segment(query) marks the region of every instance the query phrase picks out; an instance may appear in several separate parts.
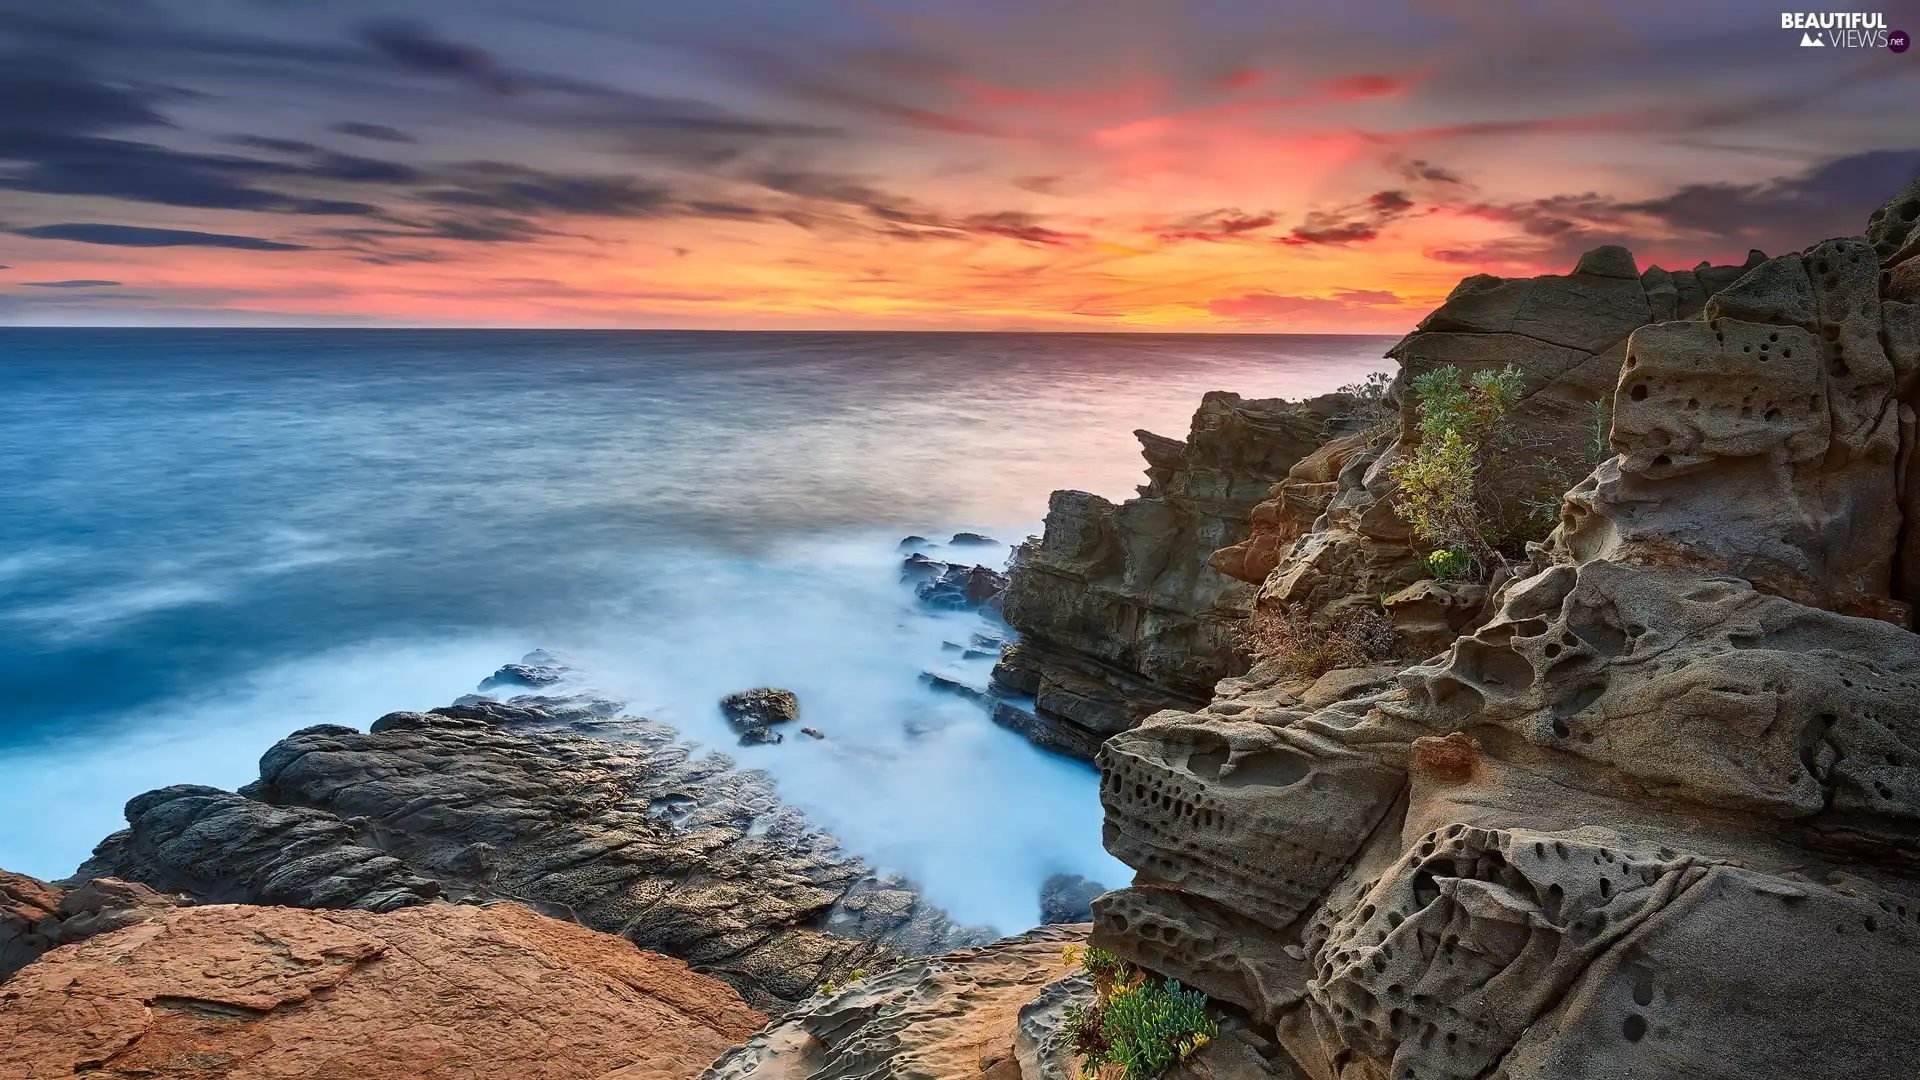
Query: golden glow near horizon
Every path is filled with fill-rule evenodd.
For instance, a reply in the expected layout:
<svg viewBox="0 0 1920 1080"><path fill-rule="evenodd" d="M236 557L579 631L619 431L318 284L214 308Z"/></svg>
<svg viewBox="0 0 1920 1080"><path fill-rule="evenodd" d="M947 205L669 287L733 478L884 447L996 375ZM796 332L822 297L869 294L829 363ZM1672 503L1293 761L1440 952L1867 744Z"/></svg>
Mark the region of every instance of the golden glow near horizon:
<svg viewBox="0 0 1920 1080"><path fill-rule="evenodd" d="M188 34L211 9L159 3L148 47L136 36L35 41L31 25L0 22L0 47L33 57L0 76L0 103L76 103L0 121L0 322L308 322L615 327L1403 332L1467 274L1565 272L1581 248L1626 241L1645 265L1690 266L1849 232L1920 153L1884 142L1920 63L1885 54L1801 56L1731 3L1699 34L1565 5L1360 4L1346 18L1248 5L821 5L818 26L750 0L708 17L558 0L541 8L429 26L396 10L342 26L251 7L226 39Z"/></svg>

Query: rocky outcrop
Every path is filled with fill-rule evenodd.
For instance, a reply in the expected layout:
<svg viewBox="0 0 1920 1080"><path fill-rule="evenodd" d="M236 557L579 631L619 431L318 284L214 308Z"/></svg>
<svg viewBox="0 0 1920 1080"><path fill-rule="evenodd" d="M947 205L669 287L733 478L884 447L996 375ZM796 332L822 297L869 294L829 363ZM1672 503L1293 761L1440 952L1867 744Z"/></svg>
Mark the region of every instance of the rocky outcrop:
<svg viewBox="0 0 1920 1080"><path fill-rule="evenodd" d="M774 729L772 725L796 721L799 716L799 703L796 695L787 690L773 687L759 687L730 694L721 699L720 706L723 715L738 735L741 746L783 742L783 735Z"/></svg>
<svg viewBox="0 0 1920 1080"><path fill-rule="evenodd" d="M861 979L842 989L816 997L716 1061L702 1080L993 1080L1022 1080L1024 1063L1016 1054L1016 1034L1024 1009L1057 980L1069 978L1065 947L1085 940L1086 926L1046 927L993 944L908 963Z"/></svg>
<svg viewBox="0 0 1920 1080"><path fill-rule="evenodd" d="M142 885L113 879L91 880L70 892L33 878L0 870L0 983L48 950L151 919L181 904L177 898L160 895Z"/></svg>
<svg viewBox="0 0 1920 1080"><path fill-rule="evenodd" d="M1525 537L1547 507L1596 462L1594 404L1611 398L1633 331L1652 322L1698 315L1711 297L1765 258L1754 251L1744 267L1703 265L1673 274L1655 266L1641 274L1627 250L1609 245L1584 254L1570 275L1509 279L1479 274L1468 278L1387 355L1401 366L1387 399L1398 407L1396 421L1325 445L1296 465L1267 501L1254 509L1249 539L1212 556L1217 570L1261 586L1258 604L1314 612L1324 621L1336 621L1351 608L1372 609L1381 599L1415 655L1429 655L1488 613L1459 595L1395 596L1427 577L1418 557L1425 551L1395 511L1390 469L1417 445L1417 401L1404 389L1413 378L1447 365L1465 374L1514 368L1524 377L1522 396L1505 424L1506 447L1480 478L1485 512L1499 534Z"/></svg>
<svg viewBox="0 0 1920 1080"><path fill-rule="evenodd" d="M1186 442L1139 431L1149 479L1138 497L1118 505L1086 492L1058 491L1051 498L1044 533L1017 548L1001 610L1021 639L1005 650L994 672L996 690L1035 698L1033 717L1060 732L1054 747L1072 752L1132 726L1154 710L1202 704L1214 683L1239 669L1232 629L1244 612L1251 592L1207 565L1210 553L1246 538L1249 512L1298 461L1315 451L1350 400L1337 394L1300 404L1273 399L1245 400L1231 393L1209 393L1195 416Z"/></svg>
<svg viewBox="0 0 1920 1080"><path fill-rule="evenodd" d="M236 793L186 785L148 792L127 804L129 827L103 840L80 875L119 877L212 902L264 903L381 912L423 905L436 897L511 898L685 961L734 985L756 1007L779 1009L853 969L983 941L990 934L955 926L902 879L879 877L778 801L765 774L738 771L718 753L700 758L665 725L607 714L611 707L519 699L384 716L365 733L327 724L298 731L265 752L259 780Z"/></svg>
<svg viewBox="0 0 1920 1080"><path fill-rule="evenodd" d="M1915 354L1899 275L1914 241L1889 219L1920 217L1920 183L1875 217L1876 233L1749 265L1734 283L1713 272L1632 278L1624 255L1591 254L1572 278L1522 286L1471 279L1396 352L1405 363L1528 364L1530 387L1551 355L1576 402L1593 372L1616 366L1610 458L1566 494L1559 528L1512 581L1495 581L1445 652L1370 690L1368 677L1319 702L1259 674L1223 683L1223 697L1202 710L1164 712L1108 741L1100 755L1107 848L1138 870L1134 885L1096 900L1094 941L1235 1006L1286 1050L1263 1074L1330 1080L1720 1076L1765 1080L1834 1072L1886 1080L1910 1075L1920 1047L1908 1000L1920 971L1920 638L1908 630ZM1263 588L1337 605L1348 586L1288 564L1312 553L1309 533Z"/></svg>
<svg viewBox="0 0 1920 1080"><path fill-rule="evenodd" d="M83 1075L106 1078L351 1078L378 1080L495 1076L552 1080L685 1080L766 1021L723 983L615 938L504 903L489 907L437 904L385 914L242 906L168 908L149 920L52 951L0 986L0 1075L25 1080Z"/></svg>

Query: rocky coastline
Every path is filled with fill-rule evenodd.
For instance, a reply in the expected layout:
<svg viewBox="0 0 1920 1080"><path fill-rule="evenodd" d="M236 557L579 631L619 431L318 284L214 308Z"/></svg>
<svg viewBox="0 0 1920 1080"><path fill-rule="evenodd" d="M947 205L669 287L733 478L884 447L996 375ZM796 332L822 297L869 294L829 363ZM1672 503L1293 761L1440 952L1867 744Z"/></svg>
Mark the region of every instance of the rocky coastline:
<svg viewBox="0 0 1920 1080"><path fill-rule="evenodd" d="M855 969L983 942L990 932L956 926L903 879L879 877L780 800L764 773L740 770L723 754L699 755L668 726L620 714L615 703L525 696L503 702L480 698L426 713L389 713L363 731L327 724L295 732L263 754L259 779L236 792L178 785L142 794L127 805L128 828L105 838L72 881L116 877L207 903L238 903L386 912L447 900L508 900L621 937L728 982L754 1007L777 1011Z"/></svg>
<svg viewBox="0 0 1920 1080"><path fill-rule="evenodd" d="M908 538L903 574L925 603L1002 617L1010 628L988 690L952 684L1038 744L1097 764L1107 849L1137 872L1117 891L1068 877L1048 882L1044 927L1004 940L956 924L902 879L881 877L780 803L769 781L607 701L531 694L297 731L266 751L258 780L235 792L179 785L141 795L73 879L53 884L0 874L0 1067L27 1076L245 1075L270 1047L301 1047L281 1076L407 1076L425 1053L561 1080L877 1080L908 1077L1067 1080L1082 1069L1073 1026L1113 983L1073 957L1093 946L1140 985L1164 979L1205 993L1209 1029L1161 1073L1176 1080L1598 1080L1626 1076L1910 1078L1920 1050L1911 999L1920 977L1920 489L1920 179L1848 237L1737 266L1641 270L1625 248L1598 247L1564 275L1468 278L1390 354L1401 372L1374 402L1346 393L1299 403L1208 394L1185 441L1139 432L1150 481L1125 504L1056 491L1043 534L1019 546L1008 572L931 559ZM1528 542L1475 578L1441 577L1404 515L1393 466L1421 450L1413 378L1443 368L1514 374L1516 453L1484 474L1500 527ZM1382 652L1308 668L1247 642L1262 617L1314 635L1378 617ZM791 694L760 687L728 700L743 739L773 741L800 716ZM489 679L489 688L553 689L553 658L535 655ZM543 1058L518 1019L545 1009Z"/></svg>

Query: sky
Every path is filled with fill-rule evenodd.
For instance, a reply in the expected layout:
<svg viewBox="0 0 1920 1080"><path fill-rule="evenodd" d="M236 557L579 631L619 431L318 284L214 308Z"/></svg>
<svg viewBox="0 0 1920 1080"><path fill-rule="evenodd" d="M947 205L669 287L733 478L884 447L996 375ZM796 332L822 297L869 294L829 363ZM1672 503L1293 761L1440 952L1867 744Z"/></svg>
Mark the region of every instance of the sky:
<svg viewBox="0 0 1920 1080"><path fill-rule="evenodd" d="M1751 3L1556 0L1294 3L1213 0L0 0L0 324L366 325L858 329L1396 332L1409 328L1466 274L1566 273L1582 250L1614 241L1669 269L1790 249L1863 230L1867 214L1920 169L1920 51L1803 46L1775 7ZM1920 31L1920 0L1906 0L1884 22Z"/></svg>

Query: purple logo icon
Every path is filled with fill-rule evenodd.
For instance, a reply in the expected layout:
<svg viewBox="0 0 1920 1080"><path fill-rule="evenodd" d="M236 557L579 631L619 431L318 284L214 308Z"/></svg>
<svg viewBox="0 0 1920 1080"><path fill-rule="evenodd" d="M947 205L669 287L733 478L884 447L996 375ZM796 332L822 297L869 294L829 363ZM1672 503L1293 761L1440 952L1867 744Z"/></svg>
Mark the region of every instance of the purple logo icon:
<svg viewBox="0 0 1920 1080"><path fill-rule="evenodd" d="M1887 46L1889 50L1897 54L1906 52L1912 43L1909 33L1901 29L1889 32Z"/></svg>

